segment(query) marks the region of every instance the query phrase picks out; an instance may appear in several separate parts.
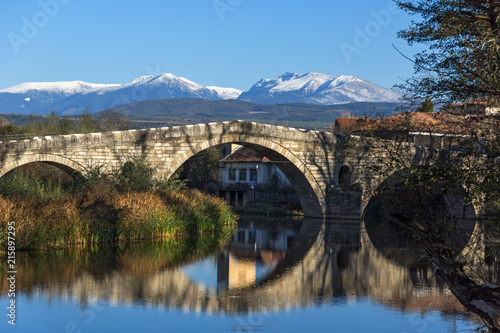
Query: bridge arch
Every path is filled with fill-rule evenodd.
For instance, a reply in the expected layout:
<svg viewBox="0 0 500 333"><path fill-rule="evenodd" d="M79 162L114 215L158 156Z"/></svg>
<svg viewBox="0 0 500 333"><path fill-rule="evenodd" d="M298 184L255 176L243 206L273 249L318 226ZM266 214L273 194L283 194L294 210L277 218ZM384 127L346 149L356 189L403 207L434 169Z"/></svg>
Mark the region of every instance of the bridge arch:
<svg viewBox="0 0 500 333"><path fill-rule="evenodd" d="M50 164L57 167L71 175L75 172L82 173L85 169L82 165L72 160L62 156L49 154L36 154L34 155L28 155L24 156L17 160L13 162L8 163L0 169L0 178L9 172L17 168L27 164L38 162L42 162Z"/></svg>
<svg viewBox="0 0 500 333"><path fill-rule="evenodd" d="M323 218L327 213L325 195L321 187L316 179L305 163L288 149L281 145L261 137L245 136L223 135L223 136L207 140L198 144L178 157L171 166L168 171L168 178L191 157L209 148L223 144L237 144L252 148L261 153L272 161L277 162L276 165L288 178L296 191L303 209L305 216Z"/></svg>

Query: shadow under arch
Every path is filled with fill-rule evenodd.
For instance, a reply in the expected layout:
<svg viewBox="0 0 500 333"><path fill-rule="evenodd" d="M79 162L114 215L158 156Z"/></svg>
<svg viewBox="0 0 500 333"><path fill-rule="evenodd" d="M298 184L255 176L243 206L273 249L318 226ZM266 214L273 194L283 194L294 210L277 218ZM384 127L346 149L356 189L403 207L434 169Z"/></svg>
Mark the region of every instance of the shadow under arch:
<svg viewBox="0 0 500 333"><path fill-rule="evenodd" d="M49 164L58 168L62 170L70 175L75 175L82 174L86 169L80 164L70 159L61 156L48 154L37 154L33 155L27 156L13 162L7 163L4 167L0 169L0 178L7 174L9 172L17 168L27 164L39 162Z"/></svg>
<svg viewBox="0 0 500 333"><path fill-rule="evenodd" d="M326 216L327 212L325 195L315 178L304 162L286 148L274 142L261 138L245 136L224 135L221 137L207 140L197 145L177 158L174 164L169 171L168 178L190 158L200 152L212 147L224 144L237 144L254 149L268 158L281 170L290 181L297 193L305 216L309 217L322 218Z"/></svg>
<svg viewBox="0 0 500 333"><path fill-rule="evenodd" d="M453 249L454 253L463 255L475 245L480 231L480 227L476 220L476 210L473 204L465 204L464 195L464 189L454 189L455 192L441 193L437 183L427 199L426 193L418 193L418 199L412 200L412 198L416 198L418 189L414 191L410 188L404 188L400 183L402 171L397 171L384 180L374 191L363 212L361 224L374 247L379 251L401 265L416 264L416 259L420 256L422 249L414 239L412 228L403 225L399 219L407 219L408 223L416 223L411 219L411 214L416 211L421 212L421 219L417 221L420 227L425 226L439 231L443 237L443 243ZM420 203L419 208L414 202ZM389 247L393 250L388 252Z"/></svg>

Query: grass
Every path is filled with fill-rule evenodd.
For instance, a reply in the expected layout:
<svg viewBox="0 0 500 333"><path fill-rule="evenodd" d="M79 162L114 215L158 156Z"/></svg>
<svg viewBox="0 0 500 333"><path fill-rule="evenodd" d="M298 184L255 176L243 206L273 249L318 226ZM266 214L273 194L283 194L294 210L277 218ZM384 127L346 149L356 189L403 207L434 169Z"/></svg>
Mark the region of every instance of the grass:
<svg viewBox="0 0 500 333"><path fill-rule="evenodd" d="M127 187L123 186L123 172L117 177L102 175L94 170L91 175L70 186L60 181L42 181L22 173L16 173L0 180L0 235L7 234L7 224L13 220L16 224L16 247L20 250L28 250L68 246L78 244L126 242L165 237L219 233L226 234L234 232L236 228L236 215L223 199L207 196L196 190L180 189L177 182L173 187L167 184L155 185L151 172L151 179L137 178L140 184L133 184L134 176L127 175ZM0 249L6 248L7 240L5 236L0 236ZM137 168L143 174L144 168Z"/></svg>
<svg viewBox="0 0 500 333"><path fill-rule="evenodd" d="M38 249L50 247L64 247L75 244L108 243L119 241L128 242L153 238L202 234L220 232L229 233L235 230L236 216L226 204L219 198L208 197L195 190L174 191L169 190L151 192L129 192L95 197L95 193L89 193L84 200L68 197L44 200L36 198L0 197L0 234L6 234L7 222L16 221L16 249ZM7 243L5 238L0 238L0 248L5 248Z"/></svg>

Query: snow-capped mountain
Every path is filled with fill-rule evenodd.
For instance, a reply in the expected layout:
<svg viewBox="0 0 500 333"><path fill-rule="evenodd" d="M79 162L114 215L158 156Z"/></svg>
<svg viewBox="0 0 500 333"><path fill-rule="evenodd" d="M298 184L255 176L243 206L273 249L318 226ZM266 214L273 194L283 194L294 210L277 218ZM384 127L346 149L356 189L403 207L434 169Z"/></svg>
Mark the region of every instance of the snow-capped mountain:
<svg viewBox="0 0 500 333"><path fill-rule="evenodd" d="M208 86L205 88L215 91L219 97L219 98L224 100L231 99L236 99L241 95L242 91L234 88L225 88L213 86Z"/></svg>
<svg viewBox="0 0 500 333"><path fill-rule="evenodd" d="M0 92L4 92L16 94L29 93L36 91L50 91L54 93L59 93L63 94L68 95L79 93L87 93L105 88L116 87L120 85L106 84L93 84L80 81L64 81L62 82L33 82L23 83L10 88L4 90L0 90Z"/></svg>
<svg viewBox="0 0 500 333"><path fill-rule="evenodd" d="M370 82L351 76L331 76L319 73L309 73L305 74L287 73L275 79L263 79L253 86L249 91L245 92L232 88L224 88L212 86L203 86L187 79L166 73L166 74L140 77L127 84L93 84L80 81L58 82L25 83L0 91L0 113L37 114L48 114L53 108L60 114L72 114L79 113L87 107L91 112L97 112L119 105L149 100L183 98L199 98L209 100L235 99L264 104L299 103L331 105L353 102L398 102L401 93L378 86Z"/></svg>
<svg viewBox="0 0 500 333"><path fill-rule="evenodd" d="M0 91L0 113L41 114L47 114L53 109L62 114L69 114L80 113L86 106L92 113L123 104L158 99L185 98L200 98L209 100L236 99L242 91L233 88L205 87L187 79L170 74L140 77L127 84L92 84L79 81L46 83L25 83Z"/></svg>
<svg viewBox="0 0 500 333"><path fill-rule="evenodd" d="M326 105L341 104L353 102L398 102L402 94L396 91L378 86L368 81L352 76L333 76L311 72L306 74L286 73L274 79L264 79L258 82L248 91L241 94L238 99L250 102L268 104L295 103L318 104Z"/></svg>
<svg viewBox="0 0 500 333"><path fill-rule="evenodd" d="M105 89L112 89L120 85L94 84L79 81L65 81L61 82L35 82L23 83L7 89L0 90L0 113L44 113L47 109L49 110L60 102L77 94L85 95L97 91Z"/></svg>

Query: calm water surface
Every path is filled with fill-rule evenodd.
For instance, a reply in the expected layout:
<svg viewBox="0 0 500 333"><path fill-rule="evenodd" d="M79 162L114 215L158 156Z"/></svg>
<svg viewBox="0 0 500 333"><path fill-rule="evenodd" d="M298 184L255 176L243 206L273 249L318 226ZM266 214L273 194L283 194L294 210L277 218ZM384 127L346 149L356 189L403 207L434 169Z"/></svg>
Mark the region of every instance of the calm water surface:
<svg viewBox="0 0 500 333"><path fill-rule="evenodd" d="M239 231L225 242L213 236L196 239L175 240L33 254L17 253L16 327L7 324L8 288L5 265L0 267L1 283L0 303L3 310L0 332L267 332L473 332L479 325L479 320L467 313L444 286L433 278L431 269L414 260L417 252L401 247L388 248L383 235L371 235L354 223L347 221L295 220L288 218L269 219L255 217L242 219Z"/></svg>

